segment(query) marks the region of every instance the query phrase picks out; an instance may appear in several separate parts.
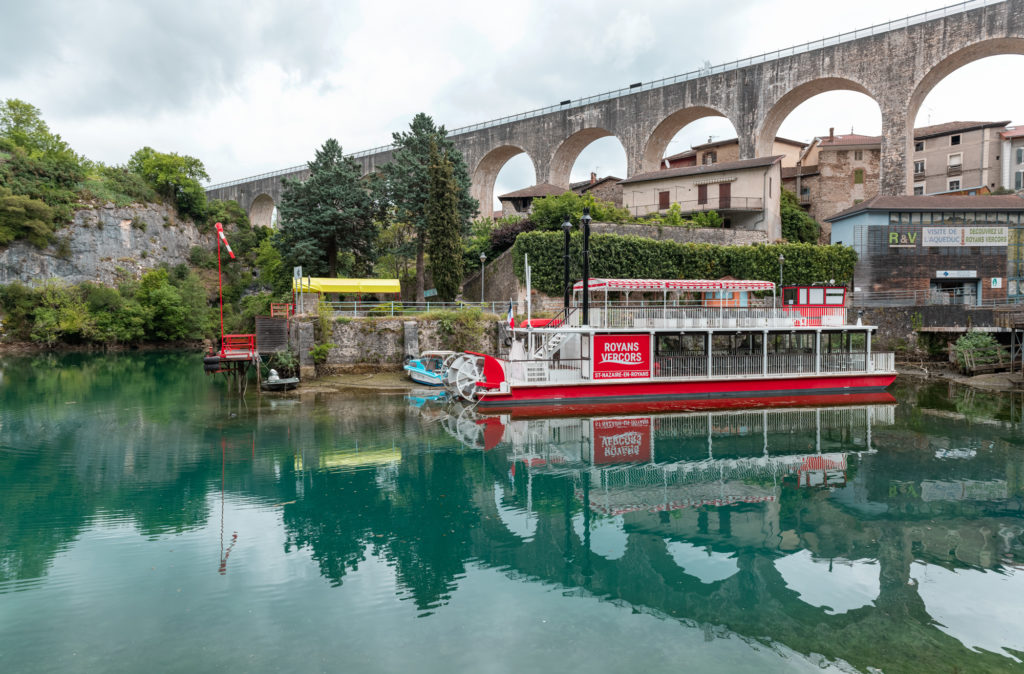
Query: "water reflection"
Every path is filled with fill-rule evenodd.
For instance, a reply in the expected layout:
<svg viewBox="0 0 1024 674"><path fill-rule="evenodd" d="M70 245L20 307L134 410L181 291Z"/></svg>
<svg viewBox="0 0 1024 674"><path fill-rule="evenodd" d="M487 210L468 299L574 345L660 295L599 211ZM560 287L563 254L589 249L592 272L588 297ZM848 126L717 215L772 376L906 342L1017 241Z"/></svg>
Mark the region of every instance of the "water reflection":
<svg viewBox="0 0 1024 674"><path fill-rule="evenodd" d="M498 571L485 577L559 589L560 602L599 597L627 609L677 619L680 630L698 625L707 639L737 637L887 671L1007 669L1024 648L1017 633L1024 547L1024 458L1018 398L969 396L945 386L898 390L896 400L809 407L546 418L489 417L391 398L349 396L233 399L196 376L186 357L169 355L6 360L0 390L0 594L26 608L19 618L27 627L53 621L66 632L75 627L33 599L52 589L71 587L108 595L126 577L153 608L181 620L159 589L136 576L157 549L188 549L198 562L166 582L228 605L236 598L247 609L284 611L300 625L304 602L333 586L335 599L371 630L410 615L440 622L467 610L474 620L493 619L494 606L448 606L469 595L482 569ZM545 601L524 590L526 615Z"/></svg>

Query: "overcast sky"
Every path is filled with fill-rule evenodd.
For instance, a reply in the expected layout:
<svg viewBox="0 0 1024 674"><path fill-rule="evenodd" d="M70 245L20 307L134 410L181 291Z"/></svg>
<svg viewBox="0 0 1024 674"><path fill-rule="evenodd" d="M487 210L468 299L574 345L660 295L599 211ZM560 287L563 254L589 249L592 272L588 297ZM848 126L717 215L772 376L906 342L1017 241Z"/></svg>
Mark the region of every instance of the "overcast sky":
<svg viewBox="0 0 1024 674"><path fill-rule="evenodd" d="M561 2L522 0L512 3L347 1L341 2L245 0L197 2L36 0L6 3L0 29L0 98L21 98L39 107L51 128L87 157L111 164L124 163L136 149L146 146L200 157L215 183L305 163L328 137L338 138L347 153L386 144L422 110L449 129L692 70L707 62L719 64L941 7L944 2L865 0L852 4L807 0L688 2L667 3L661 0ZM959 70L938 85L922 106L918 125L961 119L1024 121L1023 55L985 58ZM834 127L839 132L880 133L878 106L864 95L833 91L806 102L785 121L779 135L805 141ZM573 180L596 173L625 177L625 154L617 140L605 138L587 148L574 166ZM702 120L682 130L668 149L671 154L702 142L736 135L725 120ZM523 155L506 164L495 189L498 194L534 184L533 170Z"/></svg>

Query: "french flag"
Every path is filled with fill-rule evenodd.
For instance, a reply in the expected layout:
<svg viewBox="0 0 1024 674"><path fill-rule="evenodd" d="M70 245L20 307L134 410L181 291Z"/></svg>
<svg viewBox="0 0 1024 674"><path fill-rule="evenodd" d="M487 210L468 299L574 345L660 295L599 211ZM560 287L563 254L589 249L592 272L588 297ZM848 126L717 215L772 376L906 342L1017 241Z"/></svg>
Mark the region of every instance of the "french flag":
<svg viewBox="0 0 1024 674"><path fill-rule="evenodd" d="M513 310L513 306L511 302L510 302L508 311L507 316L507 324L510 329L515 327L515 324Z"/></svg>

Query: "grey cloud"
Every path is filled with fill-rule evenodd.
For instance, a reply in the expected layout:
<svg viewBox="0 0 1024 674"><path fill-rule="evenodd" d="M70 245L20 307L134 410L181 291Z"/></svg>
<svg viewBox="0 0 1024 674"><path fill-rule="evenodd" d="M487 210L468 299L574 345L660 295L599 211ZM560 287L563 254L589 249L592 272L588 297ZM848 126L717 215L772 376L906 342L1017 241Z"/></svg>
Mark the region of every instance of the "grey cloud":
<svg viewBox="0 0 1024 674"><path fill-rule="evenodd" d="M271 2L249 3L238 0L214 3L191 2L181 3L84 3L71 0L51 0L20 4L9 11L0 27L1 62L0 81L10 86L21 78L39 77L41 73L55 73L45 105L82 117L119 113L156 114L163 111L188 108L210 101L236 90L249 65L263 61L275 63L300 82L317 81L336 67L334 46L345 39L334 31L329 9L309 0L280 5Z"/></svg>

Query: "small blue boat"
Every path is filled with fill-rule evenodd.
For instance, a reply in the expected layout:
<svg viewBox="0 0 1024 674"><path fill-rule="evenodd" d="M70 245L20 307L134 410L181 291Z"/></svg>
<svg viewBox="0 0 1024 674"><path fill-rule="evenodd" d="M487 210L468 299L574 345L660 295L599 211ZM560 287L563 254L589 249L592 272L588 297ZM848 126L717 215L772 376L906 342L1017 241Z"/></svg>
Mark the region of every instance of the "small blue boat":
<svg viewBox="0 0 1024 674"><path fill-rule="evenodd" d="M451 351L425 351L418 358L413 359L404 365L404 369L414 382L430 386L442 386L448 366L458 353Z"/></svg>

